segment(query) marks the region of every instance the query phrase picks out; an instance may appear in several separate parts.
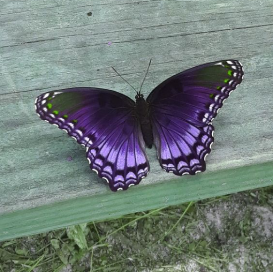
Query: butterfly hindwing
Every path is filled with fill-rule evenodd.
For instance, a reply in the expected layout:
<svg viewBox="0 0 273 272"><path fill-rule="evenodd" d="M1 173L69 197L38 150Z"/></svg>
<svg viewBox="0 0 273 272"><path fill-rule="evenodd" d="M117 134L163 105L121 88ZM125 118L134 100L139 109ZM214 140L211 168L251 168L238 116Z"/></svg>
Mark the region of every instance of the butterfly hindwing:
<svg viewBox="0 0 273 272"><path fill-rule="evenodd" d="M180 73L164 81L151 92L147 99L150 106L151 121L153 128L154 140L158 153L159 160L162 168L177 175L190 174L205 170L205 156L210 153L213 140L213 127L211 123L217 114L218 110L222 107L224 101L242 80L243 76L243 72L241 64L235 60L224 60L195 67Z"/></svg>
<svg viewBox="0 0 273 272"><path fill-rule="evenodd" d="M42 94L38 96L35 103L37 112L41 119L55 125L64 130L79 143L86 147L87 157L91 168L102 178L106 179L109 184L110 188L114 191L121 189L125 190L132 185L138 184L142 178L146 176L149 170L149 166L144 149L144 143L135 114L135 102L125 95L109 90L93 88L72 88L63 90L54 91Z"/></svg>
<svg viewBox="0 0 273 272"><path fill-rule="evenodd" d="M205 170L205 157L211 150L211 145L213 142L213 132L214 128L211 124L201 127L197 127L178 117L169 115L165 118L159 115L153 117L153 129L155 145L158 151L158 156L160 164L167 172L172 172L177 175L190 174L194 174Z"/></svg>

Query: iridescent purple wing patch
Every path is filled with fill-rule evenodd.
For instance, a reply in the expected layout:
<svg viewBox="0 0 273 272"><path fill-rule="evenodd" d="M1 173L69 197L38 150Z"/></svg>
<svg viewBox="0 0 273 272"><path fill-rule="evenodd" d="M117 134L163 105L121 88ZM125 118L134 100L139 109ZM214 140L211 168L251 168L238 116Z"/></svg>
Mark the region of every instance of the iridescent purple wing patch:
<svg viewBox="0 0 273 272"><path fill-rule="evenodd" d="M35 102L36 110L40 118L63 129L80 144L86 147L86 153L91 169L108 182L112 191L128 189L131 185L136 185L148 174L149 164L145 152L145 144L149 149L155 143L160 164L164 170L178 175L193 174L206 170L205 157L210 153L212 144L214 140L212 121L216 116L224 101L242 80L243 76L242 64L235 60L223 60L216 62L204 64L190 69L173 76L156 87L145 100L142 94L137 90L136 102L122 94L109 90L87 87L74 88L48 92L38 96Z"/></svg>

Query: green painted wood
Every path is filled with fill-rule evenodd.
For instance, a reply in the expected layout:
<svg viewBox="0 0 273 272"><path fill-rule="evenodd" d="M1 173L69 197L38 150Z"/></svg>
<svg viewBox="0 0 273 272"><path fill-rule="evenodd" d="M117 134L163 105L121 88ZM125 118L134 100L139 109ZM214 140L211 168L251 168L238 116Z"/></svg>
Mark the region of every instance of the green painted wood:
<svg viewBox="0 0 273 272"><path fill-rule="evenodd" d="M50 0L46 1L38 0L15 1L1 0L0 16L0 191L0 222L1 240L56 228L74 223L108 218L136 211L174 204L190 200L202 198L254 188L273 185L271 167L273 163L273 124L272 120L273 112L272 74L273 68L273 3L265 0L220 1L216 0L198 1L164 1L98 0L88 1ZM134 86L139 87L148 63L152 57L152 64L144 86L145 95L166 78L180 71L202 63L229 58L239 59L244 64L245 80L226 102L215 121L215 141L212 152L207 159L207 171L194 177L177 177L162 171L156 159L155 150L146 150L151 164L151 173L139 186L118 194L111 193L106 184L91 171L85 157L85 151L62 131L40 120L34 112L34 97L45 91L78 86L91 86L114 89L134 98L134 92L111 70L112 65ZM97 205L106 203L103 210ZM226 189L224 183L231 187ZM91 11L92 17L86 14Z"/></svg>
<svg viewBox="0 0 273 272"><path fill-rule="evenodd" d="M20 236L43 232L72 225L89 221L91 219L96 221L101 220L118 217L129 211L133 212L146 211L147 207L152 208L164 207L193 200L197 200L256 188L258 183L260 187L272 185L273 179L273 170L271 162L259 165L250 166L214 172L215 173L206 173L202 176L189 177L169 180L170 181L161 184L142 186L137 186L129 191L115 193L107 192L103 194L90 197L83 197L26 210L5 214L1 216L0 227L0 241Z"/></svg>

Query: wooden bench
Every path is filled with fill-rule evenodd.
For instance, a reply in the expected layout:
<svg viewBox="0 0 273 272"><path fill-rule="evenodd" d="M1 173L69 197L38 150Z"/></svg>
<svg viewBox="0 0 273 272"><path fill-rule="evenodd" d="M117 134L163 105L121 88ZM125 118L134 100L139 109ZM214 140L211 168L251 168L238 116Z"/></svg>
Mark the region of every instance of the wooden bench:
<svg viewBox="0 0 273 272"><path fill-rule="evenodd" d="M273 11L273 4L266 1L243 0L219 1L156 1L106 0L82 1L2 0L0 12L0 136L0 240L43 232L83 222L113 218L129 213L162 207L266 186L273 185ZM213 123L215 127L215 142L207 161L207 171L195 176L177 176L166 173L160 168L154 150L147 150L151 166L151 173L141 184L126 191L113 193L103 180L99 179L89 168L84 149L62 131L40 120L35 112L34 103L36 96L46 91L78 86L91 86L112 89L133 97L135 93L112 71L112 65L133 85L138 88L151 57L152 64L144 86L145 95L166 78L181 71L199 64L224 59L239 59L244 66L245 76L244 81L231 95Z"/></svg>

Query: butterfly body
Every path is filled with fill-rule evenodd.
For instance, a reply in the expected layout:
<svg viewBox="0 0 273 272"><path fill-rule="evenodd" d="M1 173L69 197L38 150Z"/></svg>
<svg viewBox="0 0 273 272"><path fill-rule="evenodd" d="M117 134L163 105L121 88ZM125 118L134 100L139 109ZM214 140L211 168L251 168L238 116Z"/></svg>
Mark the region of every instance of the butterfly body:
<svg viewBox="0 0 273 272"><path fill-rule="evenodd" d="M240 62L236 60L222 60L216 62L208 63L189 69L171 77L160 84L150 93L146 100L138 91L134 101L125 95L111 90L89 87L78 87L48 92L38 96L35 102L36 111L41 119L56 125L61 129L65 131L80 144L86 147L86 156L92 170L96 172L98 176L106 180L113 191L128 189L131 185L136 185L148 174L150 167L145 151L145 144L149 149L155 144L160 165L165 171L180 175L188 174L193 175L206 169L205 157L210 153L212 144L214 140L213 135L214 128L212 122L223 103L242 80L243 72Z"/></svg>
<svg viewBox="0 0 273 272"><path fill-rule="evenodd" d="M142 94L137 94L135 98L136 98L136 112L137 118L141 128L141 130L143 137L145 143L148 148L152 148L153 142L153 138L152 125L150 116L150 112L149 105L145 99L144 98Z"/></svg>

